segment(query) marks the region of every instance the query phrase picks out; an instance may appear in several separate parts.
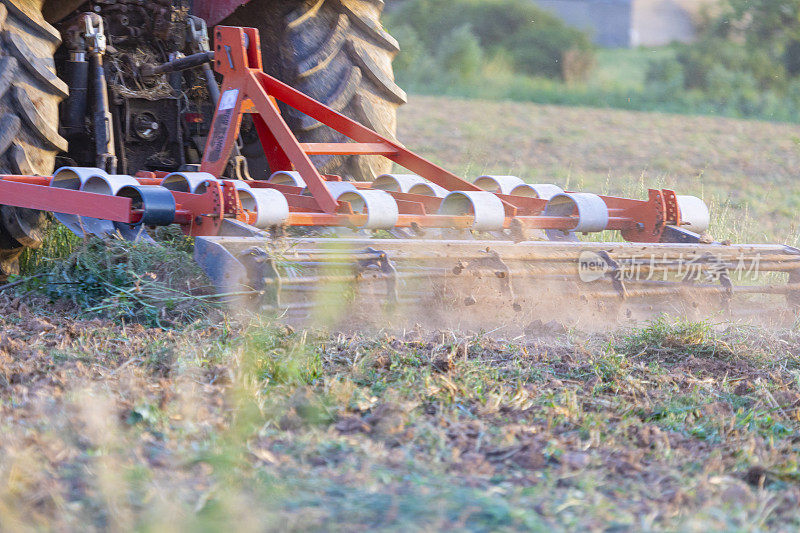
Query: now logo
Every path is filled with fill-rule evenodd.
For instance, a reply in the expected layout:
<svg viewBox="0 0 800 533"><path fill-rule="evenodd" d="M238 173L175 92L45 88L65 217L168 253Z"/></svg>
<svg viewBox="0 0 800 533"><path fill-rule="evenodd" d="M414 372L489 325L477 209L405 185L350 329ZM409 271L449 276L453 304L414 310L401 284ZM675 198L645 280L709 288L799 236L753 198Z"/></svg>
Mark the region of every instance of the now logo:
<svg viewBox="0 0 800 533"><path fill-rule="evenodd" d="M598 280L604 277L612 268L604 258L599 254L593 251L585 250L580 253L578 260L578 271L581 281L586 282L590 282Z"/></svg>

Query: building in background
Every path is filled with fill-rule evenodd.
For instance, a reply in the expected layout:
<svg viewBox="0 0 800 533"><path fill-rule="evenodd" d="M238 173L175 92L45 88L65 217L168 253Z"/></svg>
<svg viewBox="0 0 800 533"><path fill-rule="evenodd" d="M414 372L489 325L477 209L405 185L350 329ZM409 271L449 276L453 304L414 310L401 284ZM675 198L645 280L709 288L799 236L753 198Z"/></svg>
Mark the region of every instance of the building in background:
<svg viewBox="0 0 800 533"><path fill-rule="evenodd" d="M696 37L696 19L703 6L713 5L717 0L532 0L539 6L557 15L567 23L588 32L599 46L612 47L657 46L665 45L674 41L691 42Z"/></svg>

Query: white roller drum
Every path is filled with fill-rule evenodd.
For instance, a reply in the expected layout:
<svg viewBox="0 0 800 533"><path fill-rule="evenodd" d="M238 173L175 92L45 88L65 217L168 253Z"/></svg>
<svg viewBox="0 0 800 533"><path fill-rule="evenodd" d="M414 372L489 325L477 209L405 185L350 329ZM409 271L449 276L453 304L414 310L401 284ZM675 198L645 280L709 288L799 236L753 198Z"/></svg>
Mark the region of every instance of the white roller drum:
<svg viewBox="0 0 800 533"><path fill-rule="evenodd" d="M482 191L453 191L445 197L439 209L439 214L454 216L474 215L474 222L471 229L479 231L495 231L502 230L505 222L505 210L502 202L494 193Z"/></svg>
<svg viewBox="0 0 800 533"><path fill-rule="evenodd" d="M559 194L563 194L564 190L559 186L552 184L522 184L511 190L511 195L548 200Z"/></svg>
<svg viewBox="0 0 800 533"><path fill-rule="evenodd" d="M374 189L394 192L408 193L412 187L416 185L425 184L425 180L420 176L413 174L384 174L374 179L372 186Z"/></svg>
<svg viewBox="0 0 800 533"><path fill-rule="evenodd" d="M231 182L234 186L237 191L247 190L251 189L250 185L246 181L240 180L226 180Z"/></svg>
<svg viewBox="0 0 800 533"><path fill-rule="evenodd" d="M219 182L217 178L210 173L200 172L178 172L167 175L162 181L161 186L166 188L171 191L198 194L204 194L206 191L206 184L208 181Z"/></svg>
<svg viewBox="0 0 800 533"><path fill-rule="evenodd" d="M443 198L448 195L450 191L436 184L428 182L424 182L412 186L408 191L408 193Z"/></svg>
<svg viewBox="0 0 800 533"><path fill-rule="evenodd" d="M79 190L85 181L96 175L107 176L106 172L100 168L88 167L62 167L56 171L51 179L50 186L60 188L75 190Z"/></svg>
<svg viewBox="0 0 800 533"><path fill-rule="evenodd" d="M80 190L84 192L113 196L117 194L122 187L130 185L139 185L139 183L135 178L125 175L94 175L85 181ZM86 232L95 235L107 235L114 234L116 230L114 222L105 220L88 217L81 217L81 224Z"/></svg>
<svg viewBox="0 0 800 533"><path fill-rule="evenodd" d="M239 190L239 197L243 208L248 211L255 212L257 216L254 226L260 229L281 225L285 223L289 216L289 206L286 197L278 191L273 189L250 188Z"/></svg>
<svg viewBox="0 0 800 533"><path fill-rule="evenodd" d="M420 176L413 174L384 174L375 179L372 185L373 189L438 197L443 198L450 192L438 185L429 182Z"/></svg>
<svg viewBox="0 0 800 533"><path fill-rule="evenodd" d="M57 170L51 179L50 187L74 190L79 190L87 180L95 176L108 176L106 172L100 168L88 167L64 167ZM81 223L80 219L77 215L60 213L54 213L55 218L79 237L85 237L86 233Z"/></svg>
<svg viewBox="0 0 800 533"><path fill-rule="evenodd" d="M295 186L298 187L304 187L308 186L298 171L279 171L274 173L273 173L267 181L274 184Z"/></svg>
<svg viewBox="0 0 800 533"><path fill-rule="evenodd" d="M129 185L139 185L139 181L130 176L124 175L94 175L85 181L81 187L81 191L98 194L111 195L116 195L122 187Z"/></svg>
<svg viewBox="0 0 800 533"><path fill-rule="evenodd" d="M341 194L345 192L351 192L357 190L356 186L351 182L325 181L324 183L334 198L336 198ZM303 190L302 194L308 196L314 195L308 188L307 188Z"/></svg>
<svg viewBox="0 0 800 533"><path fill-rule="evenodd" d="M516 176L500 175L485 175L478 178L474 181L474 186L475 185L486 191L508 195L516 187L524 184L524 180Z"/></svg>
<svg viewBox="0 0 800 533"><path fill-rule="evenodd" d="M397 223L399 215L399 208L393 197L385 191L377 190L344 190L336 196L338 201L345 201L350 203L354 213L367 215L367 222L360 228L365 229L391 229L395 227Z"/></svg>
<svg viewBox="0 0 800 533"><path fill-rule="evenodd" d="M697 233L702 233L708 230L710 223L710 213L707 205L700 198L693 196L682 196L678 195L676 198L680 212L680 218L682 223L681 227L690 231Z"/></svg>
<svg viewBox="0 0 800 533"><path fill-rule="evenodd" d="M604 201L597 195L589 193L561 193L550 199L543 213L546 216L577 216L578 221L576 227L567 232L559 230L545 230L549 240L564 240L580 232L599 232L604 230L608 227L609 215L608 208Z"/></svg>

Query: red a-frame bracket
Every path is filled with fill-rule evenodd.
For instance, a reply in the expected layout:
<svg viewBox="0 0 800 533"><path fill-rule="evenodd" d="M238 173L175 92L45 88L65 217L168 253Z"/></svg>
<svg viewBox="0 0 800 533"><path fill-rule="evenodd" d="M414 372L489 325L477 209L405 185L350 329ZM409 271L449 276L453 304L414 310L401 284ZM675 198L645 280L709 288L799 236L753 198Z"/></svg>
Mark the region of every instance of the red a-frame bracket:
<svg viewBox="0 0 800 533"><path fill-rule="evenodd" d="M215 30L215 68L223 77L222 93L208 139L201 169L216 176L222 176L239 133L243 111L252 113L256 128L272 171L295 170L300 173L321 210L327 213L335 213L339 205L329 190L323 178L310 160L309 155L380 155L448 190L477 191L481 189L380 135L374 131L314 100L263 72L259 34L257 29L219 26ZM355 143L300 143L281 116L276 99L352 139ZM507 216L514 216L517 208L504 201Z"/></svg>

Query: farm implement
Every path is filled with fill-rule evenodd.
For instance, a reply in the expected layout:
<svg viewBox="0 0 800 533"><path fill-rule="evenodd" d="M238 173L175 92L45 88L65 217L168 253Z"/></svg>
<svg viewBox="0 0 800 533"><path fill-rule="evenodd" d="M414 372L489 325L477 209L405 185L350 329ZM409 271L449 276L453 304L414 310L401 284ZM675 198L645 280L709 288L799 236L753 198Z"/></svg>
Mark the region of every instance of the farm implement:
<svg viewBox="0 0 800 533"><path fill-rule="evenodd" d="M702 200L663 189L649 191L646 200L565 191L552 184L529 184L514 176L482 176L471 183L421 157L398 143L322 104L263 72L259 36L255 29L219 26L214 30L214 49L158 66L159 74L204 66L210 61L223 80L201 165L182 172L144 171L132 176L112 174L100 168L63 167L49 177L10 175L0 178L0 204L50 212L77 235L115 235L130 239L148 239L148 228L176 224L195 239L195 257L223 297L252 306L277 309L291 315L309 315L327 306L349 317L386 310L461 320L465 307L478 309L476 321L497 317L554 318L580 311L596 320L614 320L665 311L692 312L721 309L730 314L785 315L800 299L800 250L780 245L724 245L708 239L709 212ZM319 172L309 156L379 155L406 169L405 174L385 174L370 182L356 182ZM251 119L269 164L270 176L264 180L226 179L245 115ZM301 143L282 116L291 107L316 126L331 128L352 140L344 143ZM579 241L579 236L615 233L625 242Z"/></svg>

